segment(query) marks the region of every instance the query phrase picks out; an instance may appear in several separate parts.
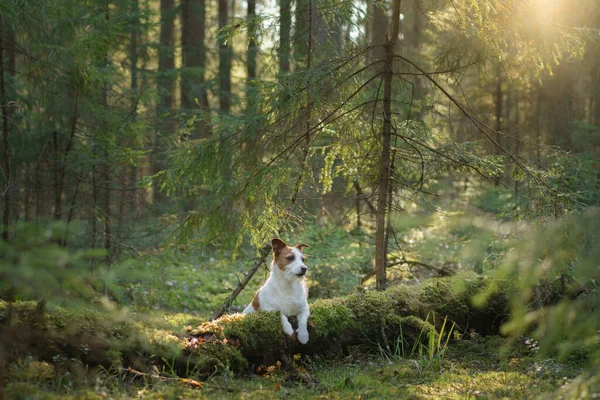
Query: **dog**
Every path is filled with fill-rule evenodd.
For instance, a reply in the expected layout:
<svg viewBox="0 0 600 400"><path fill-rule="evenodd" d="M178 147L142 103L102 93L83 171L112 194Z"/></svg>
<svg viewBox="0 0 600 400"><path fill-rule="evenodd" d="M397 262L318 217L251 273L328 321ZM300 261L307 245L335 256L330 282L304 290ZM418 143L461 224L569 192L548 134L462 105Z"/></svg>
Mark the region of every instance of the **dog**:
<svg viewBox="0 0 600 400"><path fill-rule="evenodd" d="M289 316L296 316L298 321L297 340L304 345L309 339L307 324L310 313L308 302L308 289L304 277L308 270L304 262L303 248L310 246L302 244L292 247L288 246L285 242L278 238L274 238L271 242L273 253L273 261L271 265L271 272L268 280L256 293L251 304L242 312L246 314L256 311L280 311L284 333L288 335L293 335L294 331L288 319Z"/></svg>

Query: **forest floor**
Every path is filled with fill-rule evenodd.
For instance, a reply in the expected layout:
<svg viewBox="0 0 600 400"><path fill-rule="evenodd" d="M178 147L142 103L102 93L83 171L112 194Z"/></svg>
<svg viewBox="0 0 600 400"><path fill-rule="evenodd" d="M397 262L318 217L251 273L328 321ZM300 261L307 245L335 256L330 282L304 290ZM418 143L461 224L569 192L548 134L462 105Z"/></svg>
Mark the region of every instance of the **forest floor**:
<svg viewBox="0 0 600 400"><path fill-rule="evenodd" d="M282 398L363 399L370 398L479 399L572 398L564 392L578 385L577 377L585 364L581 359L558 360L539 357L537 342L524 337L512 341L496 336L482 337L474 331L460 337L454 336L444 350L433 355L398 349L386 351L376 348L347 348L344 353L325 356L294 355L294 366L286 368L276 365L256 366L242 375L220 370L211 376L194 377L201 385L176 379L173 373L163 369L138 377L123 369L93 369L77 377L28 355L19 366L9 366L12 372L4 388L0 388L0 399L74 398L138 398L179 399L196 398L275 399ZM111 269L119 277L118 288L111 296L130 318L153 322L151 326L178 337L184 335L185 327L196 326L206 320L223 302L251 264L254 253L238 256L237 260L223 257L215 251L196 252L187 247L171 253L158 248L143 251L140 257L125 259ZM490 270L506 251L508 233L519 228L496 212L490 223L464 218L465 212L434 212L404 217L395 222L402 250L392 256L421 261L428 265L455 270L474 270L481 273ZM307 262L310 268L309 283L312 299L340 296L353 292L360 279L372 269L372 238L363 231L333 230L312 225L297 240L311 244ZM420 270L406 266L390 269L390 277L397 282L414 283L433 275L427 268ZM233 311L239 310L250 301L255 291L269 274L267 268L261 268L235 302ZM485 201L496 201L499 197L491 194ZM600 398L600 393L586 393L591 398Z"/></svg>
<svg viewBox="0 0 600 400"><path fill-rule="evenodd" d="M183 382L148 376L135 380L125 371L107 371L90 378L87 384L73 385L67 377L59 377L53 380L8 383L5 394L10 399L53 398L86 399L123 398L187 399L191 398L274 399L284 398L359 399L405 398L410 399L516 399L561 397L561 388L569 385L581 371L576 361L558 362L552 359L539 360L535 357L536 345L526 339L511 343L500 337L476 337L469 339L452 342L444 353L431 359L423 355L413 355L406 358L391 355L367 353L352 348L347 354L324 358L299 357L293 370L277 366L262 366L260 372L239 376L223 373L216 374L202 382L202 387ZM303 376L303 380L298 379L299 373Z"/></svg>

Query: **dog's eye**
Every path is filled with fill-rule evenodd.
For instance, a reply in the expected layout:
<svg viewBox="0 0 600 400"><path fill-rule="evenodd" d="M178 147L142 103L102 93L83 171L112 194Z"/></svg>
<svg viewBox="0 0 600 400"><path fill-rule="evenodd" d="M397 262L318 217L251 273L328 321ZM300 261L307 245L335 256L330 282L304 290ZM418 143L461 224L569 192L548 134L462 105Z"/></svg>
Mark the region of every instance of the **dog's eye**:
<svg viewBox="0 0 600 400"><path fill-rule="evenodd" d="M289 255L291 256L287 256L286 259L290 261L293 261L295 257L293 256L295 255Z"/></svg>
<svg viewBox="0 0 600 400"><path fill-rule="evenodd" d="M306 261L305 260L305 257L304 256L301 258L302 262Z"/></svg>

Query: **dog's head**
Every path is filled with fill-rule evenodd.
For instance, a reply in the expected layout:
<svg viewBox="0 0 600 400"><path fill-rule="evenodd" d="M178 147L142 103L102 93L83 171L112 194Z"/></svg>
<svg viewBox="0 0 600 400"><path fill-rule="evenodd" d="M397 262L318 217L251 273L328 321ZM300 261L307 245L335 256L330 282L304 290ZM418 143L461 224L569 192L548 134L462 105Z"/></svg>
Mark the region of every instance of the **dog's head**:
<svg viewBox="0 0 600 400"><path fill-rule="evenodd" d="M291 275L301 278L305 275L308 269L304 263L304 256L302 252L303 248L310 247L305 244L301 244L291 247L289 246L279 238L274 238L271 243L274 255L273 255L275 263L280 270L285 273Z"/></svg>

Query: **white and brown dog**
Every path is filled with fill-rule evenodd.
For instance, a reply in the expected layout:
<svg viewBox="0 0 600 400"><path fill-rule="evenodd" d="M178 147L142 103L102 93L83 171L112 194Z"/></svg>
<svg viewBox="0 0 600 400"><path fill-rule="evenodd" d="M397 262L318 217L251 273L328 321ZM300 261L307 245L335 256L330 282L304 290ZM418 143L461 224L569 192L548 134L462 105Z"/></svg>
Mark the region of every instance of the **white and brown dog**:
<svg viewBox="0 0 600 400"><path fill-rule="evenodd" d="M307 329L307 323L310 312L307 300L308 292L304 277L308 269L304 263L304 256L301 250L309 245L302 244L292 247L288 246L280 238L272 239L273 259L270 276L264 285L257 291L252 302L243 312L248 313L256 311L280 311L284 332L288 335L293 335L294 331L288 319L289 316L297 316L298 324L297 337L300 343L306 344L310 338Z"/></svg>

